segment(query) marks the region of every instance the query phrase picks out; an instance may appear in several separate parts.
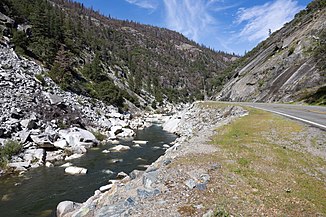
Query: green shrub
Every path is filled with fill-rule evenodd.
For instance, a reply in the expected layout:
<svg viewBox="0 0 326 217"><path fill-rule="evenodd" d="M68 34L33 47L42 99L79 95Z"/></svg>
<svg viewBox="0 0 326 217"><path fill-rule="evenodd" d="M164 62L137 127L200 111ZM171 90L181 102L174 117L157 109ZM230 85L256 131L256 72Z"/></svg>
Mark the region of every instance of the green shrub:
<svg viewBox="0 0 326 217"><path fill-rule="evenodd" d="M19 143L19 142L11 140L9 140L3 145L5 146L0 147L0 167L3 168L4 168L12 156L19 153L20 152L22 148L22 144Z"/></svg>
<svg viewBox="0 0 326 217"><path fill-rule="evenodd" d="M324 28L318 35L319 38L317 46L315 49L313 53L313 56L316 62L317 62L317 67L318 65L319 70L325 73L326 69L326 63L325 65L326 57L326 31Z"/></svg>
<svg viewBox="0 0 326 217"><path fill-rule="evenodd" d="M37 80L41 82L44 87L46 84L45 80L42 74L36 74L35 77Z"/></svg>
<svg viewBox="0 0 326 217"><path fill-rule="evenodd" d="M222 208L222 210L220 207L218 210L217 208L214 212L214 216L217 217L230 217L230 214Z"/></svg>
<svg viewBox="0 0 326 217"><path fill-rule="evenodd" d="M151 106L153 109L157 109L157 104L155 100L154 100L151 105Z"/></svg>
<svg viewBox="0 0 326 217"><path fill-rule="evenodd" d="M289 50L288 56L292 55L294 53L295 49L294 45L293 47L292 45Z"/></svg>
<svg viewBox="0 0 326 217"><path fill-rule="evenodd" d="M107 136L98 131L92 131L93 135L95 136L97 140L102 141L106 139L107 137Z"/></svg>
<svg viewBox="0 0 326 217"><path fill-rule="evenodd" d="M57 124L60 129L65 129L69 128L69 126L66 122L62 120L58 120L58 124Z"/></svg>

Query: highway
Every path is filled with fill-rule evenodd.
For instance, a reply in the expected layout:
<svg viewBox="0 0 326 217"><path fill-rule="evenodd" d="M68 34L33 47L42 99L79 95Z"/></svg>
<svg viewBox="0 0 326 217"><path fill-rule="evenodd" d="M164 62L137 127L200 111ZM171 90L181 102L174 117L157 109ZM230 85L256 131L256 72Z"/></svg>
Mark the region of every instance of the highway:
<svg viewBox="0 0 326 217"><path fill-rule="evenodd" d="M299 105L289 104L267 103L257 103L241 102L237 103L238 104L260 109L278 114L294 119L301 121L306 123L320 128L324 130L326 130L326 107L324 106L315 106Z"/></svg>

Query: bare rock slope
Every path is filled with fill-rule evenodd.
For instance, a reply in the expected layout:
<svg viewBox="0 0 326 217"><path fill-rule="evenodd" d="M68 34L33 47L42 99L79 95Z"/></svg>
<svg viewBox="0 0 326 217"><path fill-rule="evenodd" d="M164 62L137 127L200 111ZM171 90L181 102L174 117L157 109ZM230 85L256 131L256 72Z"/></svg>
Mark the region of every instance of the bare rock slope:
<svg viewBox="0 0 326 217"><path fill-rule="evenodd" d="M323 1L314 1L303 11L296 15L295 19L288 23L281 29L273 34L241 59L233 77L224 87L217 97L220 100L234 101L285 102L298 101L306 98L325 88L325 62L323 58L323 51L325 44L325 40L326 12Z"/></svg>

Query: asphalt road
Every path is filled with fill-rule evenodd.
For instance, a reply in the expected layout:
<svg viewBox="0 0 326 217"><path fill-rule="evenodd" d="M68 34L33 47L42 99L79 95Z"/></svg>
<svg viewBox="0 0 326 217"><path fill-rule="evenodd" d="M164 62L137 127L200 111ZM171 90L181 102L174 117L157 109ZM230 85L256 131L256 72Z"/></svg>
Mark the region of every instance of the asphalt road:
<svg viewBox="0 0 326 217"><path fill-rule="evenodd" d="M250 103L244 102L246 103L238 103L236 104L244 105L268 111L275 113L294 119L304 122L308 124L316 126L322 129L326 130L326 107L324 106L311 106L299 105L285 104L263 103Z"/></svg>

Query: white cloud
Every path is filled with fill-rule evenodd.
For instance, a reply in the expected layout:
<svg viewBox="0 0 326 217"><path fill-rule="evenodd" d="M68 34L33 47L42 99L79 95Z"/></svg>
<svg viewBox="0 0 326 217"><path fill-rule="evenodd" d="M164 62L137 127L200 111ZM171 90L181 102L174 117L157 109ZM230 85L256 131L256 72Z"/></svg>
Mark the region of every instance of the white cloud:
<svg viewBox="0 0 326 217"><path fill-rule="evenodd" d="M194 40L198 42L201 37L206 33L209 32L212 27L215 23L215 19L209 12L210 8L209 6L215 2L218 2L215 0L181 0L183 1L177 0L163 0L165 5L166 13L166 21L168 28L175 30Z"/></svg>
<svg viewBox="0 0 326 217"><path fill-rule="evenodd" d="M146 9L152 10L156 10L158 6L158 2L154 0L155 1L151 0L126 0L128 3L136 5L139 7Z"/></svg>
<svg viewBox="0 0 326 217"><path fill-rule="evenodd" d="M249 8L240 8L237 13L236 23L240 24L244 23L245 25L241 30L239 36L241 39L251 41L259 41L264 39L268 37L268 33L269 29L275 31L281 28L284 24L292 19L296 13L304 8L298 5L297 1L289 0L276 0L276 1L265 3L264 5L256 6Z"/></svg>

